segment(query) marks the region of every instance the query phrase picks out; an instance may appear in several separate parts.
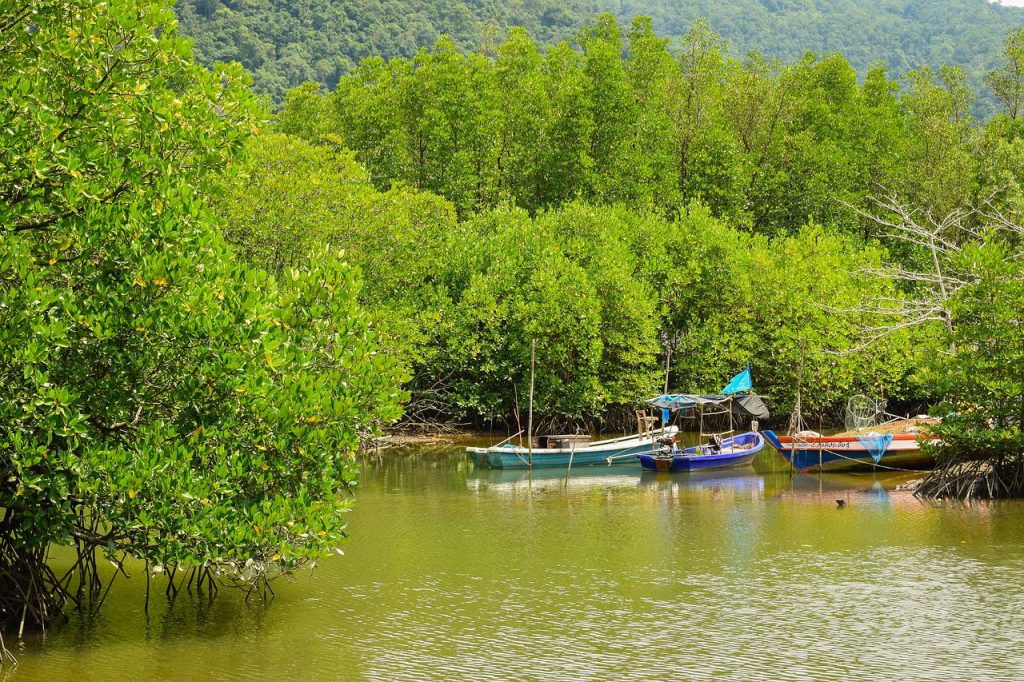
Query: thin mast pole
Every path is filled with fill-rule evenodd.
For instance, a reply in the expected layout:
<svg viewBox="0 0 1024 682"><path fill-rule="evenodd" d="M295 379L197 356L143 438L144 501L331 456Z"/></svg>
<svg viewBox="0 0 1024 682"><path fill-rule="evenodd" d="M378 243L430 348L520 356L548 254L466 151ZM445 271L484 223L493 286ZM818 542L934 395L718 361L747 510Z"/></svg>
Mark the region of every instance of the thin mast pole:
<svg viewBox="0 0 1024 682"><path fill-rule="evenodd" d="M669 380L670 368L670 364L672 349L671 344L667 344L666 349L665 377L663 394L668 395Z"/></svg>
<svg viewBox="0 0 1024 682"><path fill-rule="evenodd" d="M704 417L704 413L703 404L697 406L700 414L699 421L699 441L698 445L703 445L703 437L704 433L703 429Z"/></svg>
<svg viewBox="0 0 1024 682"><path fill-rule="evenodd" d="M535 373L535 339L531 339L531 362L530 377L529 400L528 425L527 437L529 446L529 465L532 470L533 464L532 456L533 446L533 432L532 428L533 422L533 407L534 395Z"/></svg>
<svg viewBox="0 0 1024 682"><path fill-rule="evenodd" d="M666 352L665 375L663 395L668 395L669 387L670 369L670 365L672 350L672 343L666 335ZM667 431L667 420L662 419L662 434L664 435Z"/></svg>
<svg viewBox="0 0 1024 682"><path fill-rule="evenodd" d="M728 402L729 417L730 435L734 435L734 428L733 415L732 404L733 398L731 395Z"/></svg>

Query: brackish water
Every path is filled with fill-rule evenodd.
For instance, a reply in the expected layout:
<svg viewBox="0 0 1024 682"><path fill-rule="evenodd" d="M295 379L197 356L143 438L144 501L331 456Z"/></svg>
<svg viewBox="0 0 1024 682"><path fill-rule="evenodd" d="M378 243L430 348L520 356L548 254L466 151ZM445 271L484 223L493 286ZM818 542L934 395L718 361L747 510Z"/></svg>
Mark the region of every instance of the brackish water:
<svg viewBox="0 0 1024 682"><path fill-rule="evenodd" d="M143 579L118 583L100 617L70 624L13 648L21 663L10 680L298 679L449 680L508 679L697 679L712 676L737 679L1024 679L1024 503L930 504L893 489L906 475L790 476L769 451L750 469L692 476L644 475L632 466L578 468L566 482L561 472L476 472L458 447L387 452L366 459L346 557L328 557L316 570L276 584L277 598L267 605L245 605L239 595L224 591L212 602L187 597L142 611Z"/></svg>

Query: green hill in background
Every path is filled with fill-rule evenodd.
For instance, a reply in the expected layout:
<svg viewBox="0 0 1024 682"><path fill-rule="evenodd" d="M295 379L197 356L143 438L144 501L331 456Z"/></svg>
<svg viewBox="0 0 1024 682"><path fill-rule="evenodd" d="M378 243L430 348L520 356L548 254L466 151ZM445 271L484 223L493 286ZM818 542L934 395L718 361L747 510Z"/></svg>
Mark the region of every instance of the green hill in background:
<svg viewBox="0 0 1024 682"><path fill-rule="evenodd" d="M1024 25L1024 9L994 5L985 0L661 0L646 1L574 0L344 0L180 0L177 8L183 32L194 38L197 58L204 62L239 60L254 76L257 90L279 100L285 91L310 79L331 87L360 60L370 56L412 56L420 47L431 46L441 34L450 34L461 48L487 51L500 40L509 26L524 26L538 43L547 44L571 39L578 28L606 10L626 22L636 15L651 16L660 35L681 36L695 18L706 17L716 32L729 40L737 56L754 49L790 62L808 51L842 53L861 73L872 61L884 61L895 75L920 66L960 65L964 68L974 89L982 91L981 76L997 62L1007 31ZM988 94L982 94L979 114L989 111Z"/></svg>

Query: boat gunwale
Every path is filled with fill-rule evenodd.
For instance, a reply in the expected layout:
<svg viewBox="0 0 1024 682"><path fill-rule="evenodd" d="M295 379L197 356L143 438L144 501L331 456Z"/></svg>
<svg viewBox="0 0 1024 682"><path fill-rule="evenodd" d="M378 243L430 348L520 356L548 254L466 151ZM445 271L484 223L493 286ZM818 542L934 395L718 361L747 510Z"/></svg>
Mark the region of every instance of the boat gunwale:
<svg viewBox="0 0 1024 682"><path fill-rule="evenodd" d="M860 437L856 435L844 434L843 435L825 436L801 437L798 439L799 444L821 444L843 442L860 442ZM937 442L937 439L929 438L927 434L893 434L893 440L906 441L919 441L924 440ZM794 443L794 436L777 436L776 437L781 444ZM861 434L865 436L871 434Z"/></svg>

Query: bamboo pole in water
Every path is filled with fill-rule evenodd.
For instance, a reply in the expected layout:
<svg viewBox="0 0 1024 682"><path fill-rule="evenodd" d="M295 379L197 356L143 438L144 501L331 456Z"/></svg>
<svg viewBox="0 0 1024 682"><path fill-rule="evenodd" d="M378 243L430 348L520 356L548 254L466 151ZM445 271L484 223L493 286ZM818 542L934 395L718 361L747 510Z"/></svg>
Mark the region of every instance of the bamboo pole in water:
<svg viewBox="0 0 1024 682"><path fill-rule="evenodd" d="M819 412L819 429L818 433L819 455L819 475L822 471L823 467L823 454L822 431L823 427L821 414Z"/></svg>
<svg viewBox="0 0 1024 682"><path fill-rule="evenodd" d="M562 488L567 488L568 481L570 476L576 447L575 441L573 441L570 451L570 456L565 480Z"/></svg>
<svg viewBox="0 0 1024 682"><path fill-rule="evenodd" d="M529 450L529 466L532 470L533 462L532 458L533 444L533 432L532 428L533 422L533 406L534 394L535 372L535 339L531 341L531 358L530 379L528 423L527 438Z"/></svg>

